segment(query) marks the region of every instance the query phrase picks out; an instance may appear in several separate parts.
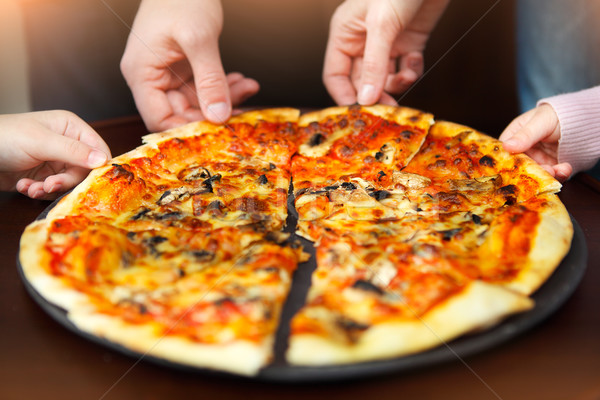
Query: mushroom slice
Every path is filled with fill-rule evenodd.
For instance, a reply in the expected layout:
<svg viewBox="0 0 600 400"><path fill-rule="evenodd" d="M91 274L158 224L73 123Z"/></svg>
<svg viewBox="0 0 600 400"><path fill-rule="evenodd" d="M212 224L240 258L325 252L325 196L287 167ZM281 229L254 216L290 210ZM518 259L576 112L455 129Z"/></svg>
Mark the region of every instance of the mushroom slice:
<svg viewBox="0 0 600 400"><path fill-rule="evenodd" d="M493 175L495 176L482 177L470 179L452 179L448 181L450 189L454 191L468 191L485 192L489 192L494 190L502 184L502 179L500 175Z"/></svg>
<svg viewBox="0 0 600 400"><path fill-rule="evenodd" d="M183 186L178 188L168 190L164 192L158 200L156 204L162 206L170 203L176 200L183 200L187 199L190 195L190 189Z"/></svg>
<svg viewBox="0 0 600 400"><path fill-rule="evenodd" d="M392 177L393 183L398 183L410 189L419 189L427 187L431 184L431 179L417 174L404 172L400 171L394 171Z"/></svg>

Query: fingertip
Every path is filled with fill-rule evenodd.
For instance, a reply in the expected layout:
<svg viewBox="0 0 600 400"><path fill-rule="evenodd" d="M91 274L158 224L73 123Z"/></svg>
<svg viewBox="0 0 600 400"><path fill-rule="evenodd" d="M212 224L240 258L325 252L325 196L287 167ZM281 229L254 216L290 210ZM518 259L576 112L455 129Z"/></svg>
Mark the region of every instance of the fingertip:
<svg viewBox="0 0 600 400"><path fill-rule="evenodd" d="M33 199L40 199L46 196L46 192L44 191L42 182L33 182L29 187L26 194Z"/></svg>
<svg viewBox="0 0 600 400"><path fill-rule="evenodd" d="M216 102L218 103L209 104L206 108L205 117L210 121L214 123L225 123L229 118L231 116L232 108L228 103L222 102Z"/></svg>
<svg viewBox="0 0 600 400"><path fill-rule="evenodd" d="M503 141L503 146L505 150L511 152L515 152L517 148L518 149L520 144L519 140L513 137Z"/></svg>
<svg viewBox="0 0 600 400"><path fill-rule="evenodd" d="M105 153L98 150L93 150L88 154L87 165L91 168L97 168L102 166L105 165L108 160L108 156Z"/></svg>
<svg viewBox="0 0 600 400"><path fill-rule="evenodd" d="M561 182L563 182L569 179L572 174L573 170L571 165L567 163L562 163L555 166L554 167L555 178Z"/></svg>
<svg viewBox="0 0 600 400"><path fill-rule="evenodd" d="M375 104L377 100L377 96L375 86L371 84L364 84L361 88L358 94L357 98L357 102L361 105L366 106Z"/></svg>

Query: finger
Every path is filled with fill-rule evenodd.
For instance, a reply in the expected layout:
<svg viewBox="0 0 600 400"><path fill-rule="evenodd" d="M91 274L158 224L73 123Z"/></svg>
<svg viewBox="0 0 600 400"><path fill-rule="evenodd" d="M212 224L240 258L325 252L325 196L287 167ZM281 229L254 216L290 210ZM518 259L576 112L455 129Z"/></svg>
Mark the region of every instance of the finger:
<svg viewBox="0 0 600 400"><path fill-rule="evenodd" d="M229 92L229 87L227 81L221 62L217 39L203 40L196 40L187 36L186 40L182 40L180 44L184 53L188 58L192 67L194 78L194 82L200 107L204 115L209 121L217 123L223 123L231 116L232 108Z"/></svg>
<svg viewBox="0 0 600 400"><path fill-rule="evenodd" d="M231 72L226 75L226 79L229 86L231 86L236 83L244 79L245 79L245 77L242 73L238 72Z"/></svg>
<svg viewBox="0 0 600 400"><path fill-rule="evenodd" d="M356 103L356 92L351 80L352 65L352 61L351 57L344 53L334 45L335 38L334 37L335 33L333 31L330 35L325 54L323 74L323 81L327 90L335 102L340 105L350 105Z"/></svg>
<svg viewBox="0 0 600 400"><path fill-rule="evenodd" d="M50 195L43 190L43 182L38 181L34 181L28 186L26 191L21 193L31 198L40 200L45 199L51 199L57 197L56 195Z"/></svg>
<svg viewBox="0 0 600 400"><path fill-rule="evenodd" d="M110 149L106 143L98 133L89 125L83 120L75 114L69 111L59 110L53 110L36 113L34 113L50 131L83 143L105 154L107 159L112 158Z"/></svg>
<svg viewBox="0 0 600 400"><path fill-rule="evenodd" d="M390 95L387 93L383 92L379 100L378 99L378 103L394 106L398 106L398 104L394 97Z"/></svg>
<svg viewBox="0 0 600 400"><path fill-rule="evenodd" d="M234 81L233 84L230 80L230 94L232 103L234 107L237 107L249 98L256 94L260 90L260 86L258 82L253 79L249 78L242 77L242 79Z"/></svg>
<svg viewBox="0 0 600 400"><path fill-rule="evenodd" d="M388 73L388 62L390 58L393 42L398 32L386 23L387 17L375 14L375 15L370 14L367 18L367 32L361 72L361 82L357 97L358 103L362 105L372 105L380 98Z"/></svg>
<svg viewBox="0 0 600 400"><path fill-rule="evenodd" d="M19 180L18 180L15 186L15 189L20 193L26 195L28 195L28 190L31 185L35 182L33 179L27 178L23 178Z"/></svg>
<svg viewBox="0 0 600 400"><path fill-rule="evenodd" d="M86 168L95 168L104 165L109 159L107 154L81 141L68 136L64 136L49 130L43 129L35 132L35 138L45 145L41 146L34 146L29 152L31 156L40 161L58 161Z"/></svg>
<svg viewBox="0 0 600 400"><path fill-rule="evenodd" d="M401 58L400 63L400 70L395 74L388 76L384 88L385 91L389 93L398 94L405 92L410 86L414 84L423 73L423 57L421 53L417 52L413 52Z"/></svg>
<svg viewBox="0 0 600 400"><path fill-rule="evenodd" d="M553 166L554 174L555 178L560 181L563 182L567 180L572 174L573 170L571 165L568 163L562 163Z"/></svg>
<svg viewBox="0 0 600 400"><path fill-rule="evenodd" d="M534 109L518 117L512 121L500 136L500 140L503 141L503 147L511 153L524 152L530 149L535 144L542 140L551 134L551 130L544 118L539 118Z"/></svg>
<svg viewBox="0 0 600 400"><path fill-rule="evenodd" d="M43 181L42 186L44 192L48 194L66 191L72 188L84 179L87 175L89 171L81 168L68 168L65 172L49 176Z"/></svg>

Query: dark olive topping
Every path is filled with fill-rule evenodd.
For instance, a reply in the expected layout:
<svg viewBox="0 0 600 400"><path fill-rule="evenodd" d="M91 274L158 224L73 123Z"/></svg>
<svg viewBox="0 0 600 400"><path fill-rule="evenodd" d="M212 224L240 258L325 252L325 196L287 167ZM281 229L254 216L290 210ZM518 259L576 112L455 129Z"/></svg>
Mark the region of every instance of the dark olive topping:
<svg viewBox="0 0 600 400"><path fill-rule="evenodd" d="M336 190L339 186L340 185L330 185L332 186L327 186L322 189L328 191L332 190Z"/></svg>
<svg viewBox="0 0 600 400"><path fill-rule="evenodd" d="M455 235L461 231L461 228L456 228L452 229L440 231L437 232L442 235L442 239L445 241L448 241L452 239Z"/></svg>
<svg viewBox="0 0 600 400"><path fill-rule="evenodd" d="M375 153L375 159L378 161L382 161L384 156L384 154L380 151L379 151Z"/></svg>
<svg viewBox="0 0 600 400"><path fill-rule="evenodd" d="M274 266L266 266L268 267L264 267L257 269L260 271L262 271L270 273L276 273L280 271L280 269Z"/></svg>
<svg viewBox="0 0 600 400"><path fill-rule="evenodd" d="M295 196L296 197L300 196L306 193L310 192L311 189L309 188L304 188L302 189L298 189L300 190L296 191Z"/></svg>
<svg viewBox="0 0 600 400"><path fill-rule="evenodd" d="M400 133L401 137L405 139L410 139L413 134L414 133L408 130L405 130Z"/></svg>
<svg viewBox="0 0 600 400"><path fill-rule="evenodd" d="M209 251L203 250L199 250L197 251L192 251L191 254L197 261L202 262L212 261L214 259L215 255L214 253Z"/></svg>
<svg viewBox="0 0 600 400"><path fill-rule="evenodd" d="M182 214L180 212L174 211L175 212L171 212L156 216L156 219L159 220L175 220L180 219L182 218Z"/></svg>
<svg viewBox="0 0 600 400"><path fill-rule="evenodd" d="M379 176L378 178L379 182L385 175L386 177L386 173L383 171L379 171L378 176Z"/></svg>
<svg viewBox="0 0 600 400"><path fill-rule="evenodd" d="M346 190L355 190L357 187L354 183L350 182L343 182L342 184L341 182L341 187Z"/></svg>
<svg viewBox="0 0 600 400"><path fill-rule="evenodd" d="M157 256L161 253L156 249L156 246L163 242L167 240L167 238L160 236L154 236L143 239L143 243L147 246L148 246L150 253L155 256Z"/></svg>
<svg viewBox="0 0 600 400"><path fill-rule="evenodd" d="M309 140L308 145L312 147L319 145L324 142L325 138L323 134L319 133L315 133Z"/></svg>
<svg viewBox="0 0 600 400"><path fill-rule="evenodd" d="M197 194L206 193L213 193L213 183L216 181L220 181L221 177L223 177L219 174L215 174L217 175L210 176L207 180L206 178L202 183L204 190L197 193Z"/></svg>
<svg viewBox="0 0 600 400"><path fill-rule="evenodd" d="M484 155L479 161L480 164L484 166L493 167L495 166L495 160L491 157L487 155Z"/></svg>
<svg viewBox="0 0 600 400"><path fill-rule="evenodd" d="M259 175L258 182L259 184L264 185L262 184L267 184L268 182L268 180L265 174L264 174L260 176Z"/></svg>
<svg viewBox="0 0 600 400"><path fill-rule="evenodd" d="M276 169L276 165L272 163L269 163L269 169L272 170Z"/></svg>
<svg viewBox="0 0 600 400"><path fill-rule="evenodd" d="M479 216L475 214L472 214L472 219L475 224L480 225L482 224L482 218Z"/></svg>
<svg viewBox="0 0 600 400"><path fill-rule="evenodd" d="M377 190L370 193L369 194L370 196L374 198L378 201L391 197L392 195L389 191L383 190Z"/></svg>
<svg viewBox="0 0 600 400"><path fill-rule="evenodd" d="M272 232L268 232L265 236L265 240L281 245L284 244L289 237L289 235L285 233L278 231L270 231Z"/></svg>
<svg viewBox="0 0 600 400"><path fill-rule="evenodd" d="M165 198L169 197L171 194L171 190L168 190L164 192L159 199L158 198L157 204L161 204Z"/></svg>
<svg viewBox="0 0 600 400"><path fill-rule="evenodd" d="M178 173L178 178L187 182L191 182L196 180L209 178L211 175L209 171L205 167L201 166L195 166L193 167L187 168L183 170Z"/></svg>
<svg viewBox="0 0 600 400"><path fill-rule="evenodd" d="M336 324L345 331L350 334L353 332L359 331L363 331L369 328L369 325L357 322L348 318L340 317L340 318L336 320Z"/></svg>
<svg viewBox="0 0 600 400"><path fill-rule="evenodd" d="M158 236L154 236L147 238L145 241L148 245L153 246L155 246L168 240L166 237Z"/></svg>
<svg viewBox="0 0 600 400"><path fill-rule="evenodd" d="M230 297L224 297L220 299L215 301L214 303L216 306L220 306L226 303L235 304L235 299L234 299Z"/></svg>
<svg viewBox="0 0 600 400"><path fill-rule="evenodd" d="M352 286L353 288L368 292L372 292L379 295L383 295L385 293L382 289L371 282L366 280L358 279L360 280L355 281L353 285Z"/></svg>
<svg viewBox="0 0 600 400"><path fill-rule="evenodd" d="M134 220L138 220L145 216L149 211L150 213L150 209L146 208L142 208L142 210L141 210L137 213L130 219Z"/></svg>

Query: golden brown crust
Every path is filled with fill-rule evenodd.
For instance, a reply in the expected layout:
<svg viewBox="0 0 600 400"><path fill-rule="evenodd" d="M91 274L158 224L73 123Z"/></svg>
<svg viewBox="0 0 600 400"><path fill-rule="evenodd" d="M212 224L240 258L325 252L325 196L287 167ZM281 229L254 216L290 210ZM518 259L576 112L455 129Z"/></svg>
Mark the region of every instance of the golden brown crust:
<svg viewBox="0 0 600 400"><path fill-rule="evenodd" d="M291 336L290 343L287 353L287 360L292 364L317 366L321 365L344 364L402 356L445 344L456 337L466 333L488 327L509 315L530 309L534 304L529 298L491 284L475 281L457 295L436 307L421 317L407 320L390 320L370 327L360 334L354 342L336 340L335 336L326 336L310 333L301 333ZM333 322L327 310L316 308L301 310L309 318L326 325Z"/></svg>

